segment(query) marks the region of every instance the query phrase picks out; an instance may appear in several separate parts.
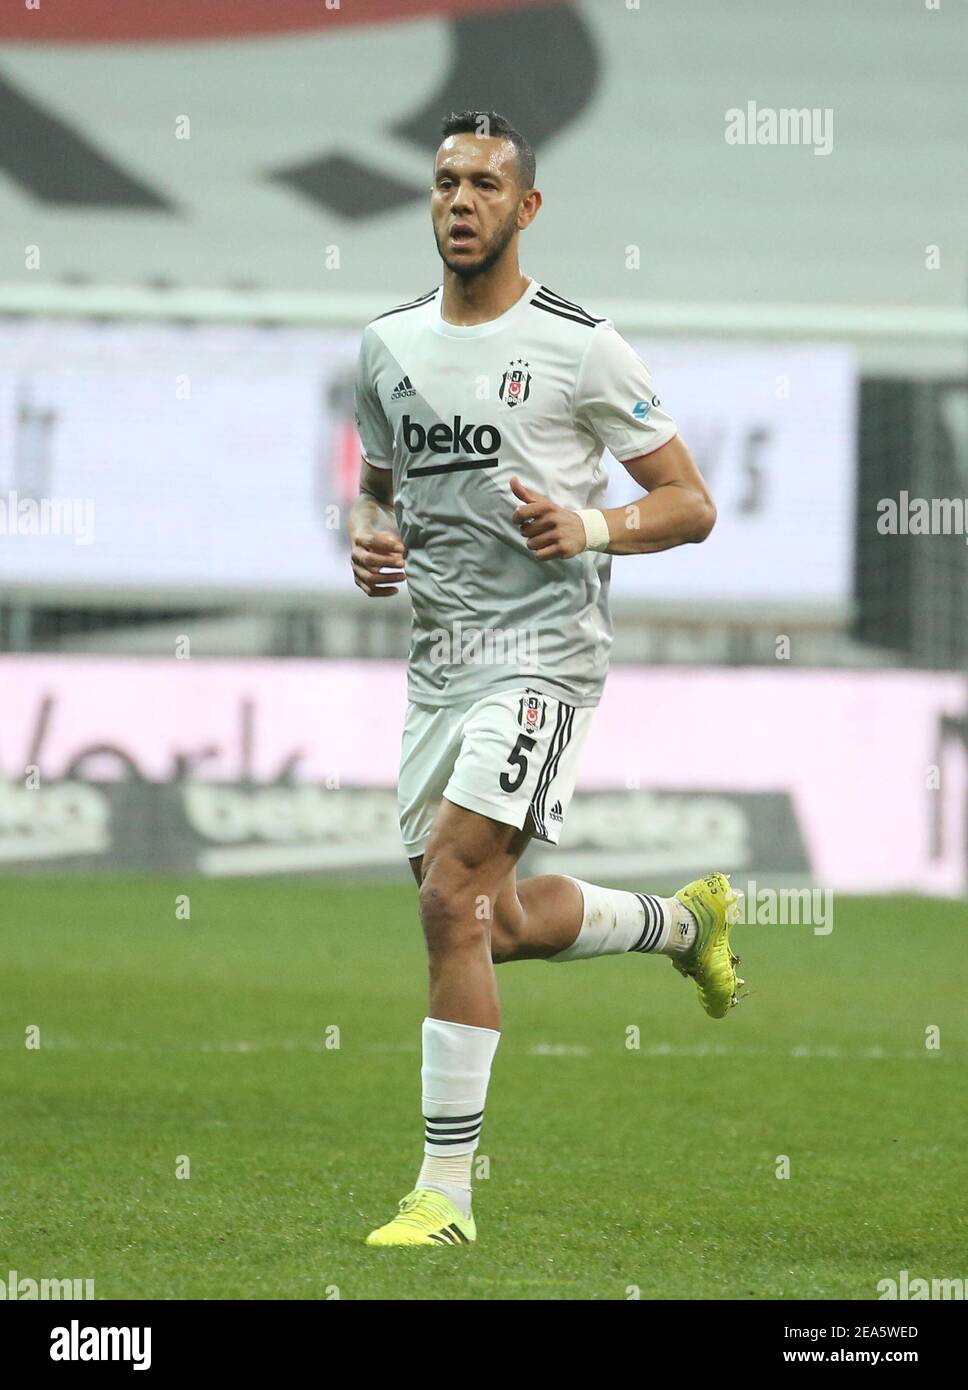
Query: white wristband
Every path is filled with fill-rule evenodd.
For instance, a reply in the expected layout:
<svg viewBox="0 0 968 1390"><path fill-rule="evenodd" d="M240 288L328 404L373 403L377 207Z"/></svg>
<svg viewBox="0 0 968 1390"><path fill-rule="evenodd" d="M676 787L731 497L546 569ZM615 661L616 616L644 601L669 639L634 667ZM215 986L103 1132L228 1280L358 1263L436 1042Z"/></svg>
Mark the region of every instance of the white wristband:
<svg viewBox="0 0 968 1390"><path fill-rule="evenodd" d="M585 549L604 552L610 544L610 535L607 521L603 512L596 509L577 510L576 514L581 520L585 531L586 541Z"/></svg>

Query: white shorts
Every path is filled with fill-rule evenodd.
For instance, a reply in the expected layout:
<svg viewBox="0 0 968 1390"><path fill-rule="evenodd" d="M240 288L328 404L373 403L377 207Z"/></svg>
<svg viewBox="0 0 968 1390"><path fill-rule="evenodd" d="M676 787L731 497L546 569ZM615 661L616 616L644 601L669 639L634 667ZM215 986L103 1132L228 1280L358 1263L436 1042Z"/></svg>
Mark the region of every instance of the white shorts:
<svg viewBox="0 0 968 1390"><path fill-rule="evenodd" d="M535 839L556 845L574 789L580 753L595 708L573 706L526 688L492 692L469 705L437 707L409 703L405 721L398 795L401 832L407 855L412 858L423 855L441 798L507 825L522 829L531 813Z"/></svg>

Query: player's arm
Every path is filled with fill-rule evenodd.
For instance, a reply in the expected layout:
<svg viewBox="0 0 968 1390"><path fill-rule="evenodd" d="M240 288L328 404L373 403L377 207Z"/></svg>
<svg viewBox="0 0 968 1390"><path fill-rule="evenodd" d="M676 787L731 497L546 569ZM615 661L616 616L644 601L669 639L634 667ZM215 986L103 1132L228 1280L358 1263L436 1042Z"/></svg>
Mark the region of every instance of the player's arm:
<svg viewBox="0 0 968 1390"><path fill-rule="evenodd" d="M392 469L373 467L364 458L361 472L360 495L351 507L347 524L351 547L351 562L355 583L368 597L389 597L399 592L399 584L405 581L404 563L406 554L393 511Z"/></svg>
<svg viewBox="0 0 968 1390"><path fill-rule="evenodd" d="M602 511L609 538L607 552L618 555L650 553L705 540L716 522L716 508L705 481L684 442L677 436L645 456L623 461L623 467L646 492L640 499L621 507Z"/></svg>
<svg viewBox="0 0 968 1390"><path fill-rule="evenodd" d="M512 491L525 504L514 512L514 522L520 527L527 544L539 560L570 558L590 548L618 555L651 553L706 539L716 520L716 509L705 483L687 448L678 435L648 455L624 461L623 466L646 491L640 499L621 507L604 510L573 511L557 506L550 499L528 489L515 477L511 482Z"/></svg>
<svg viewBox="0 0 968 1390"><path fill-rule="evenodd" d="M391 597L399 592L398 585L405 580L404 566L405 552L393 510L393 434L375 386L371 354L380 347L370 326L364 331L357 366L354 396L356 422L360 438L362 457L360 495L350 509L347 526L351 547L351 563L355 583L369 597Z"/></svg>
<svg viewBox="0 0 968 1390"><path fill-rule="evenodd" d="M650 553L705 540L715 523L716 510L706 484L669 416L654 393L648 369L608 320L596 327L579 366L575 390L574 419L576 428L612 452L646 493L636 501L621 508L566 510L513 480L512 491L526 505L515 510L514 519L537 559L570 558L589 548L620 555Z"/></svg>

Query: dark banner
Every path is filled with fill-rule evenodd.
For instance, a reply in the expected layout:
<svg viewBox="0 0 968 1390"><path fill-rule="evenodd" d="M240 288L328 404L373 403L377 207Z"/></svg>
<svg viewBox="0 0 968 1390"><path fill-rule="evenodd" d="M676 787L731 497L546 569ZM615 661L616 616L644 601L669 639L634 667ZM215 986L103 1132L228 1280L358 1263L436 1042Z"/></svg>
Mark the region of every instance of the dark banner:
<svg viewBox="0 0 968 1390"><path fill-rule="evenodd" d="M396 794L392 789L299 784L249 785L224 783L66 780L33 787L0 783L0 864L17 872L191 872L213 877L271 874L406 874L406 861L399 837ZM574 872L681 878L707 871L712 863L739 872L807 877L811 868L789 794L691 790L578 793L571 804L560 848L534 847L532 860L543 872L567 864Z"/></svg>

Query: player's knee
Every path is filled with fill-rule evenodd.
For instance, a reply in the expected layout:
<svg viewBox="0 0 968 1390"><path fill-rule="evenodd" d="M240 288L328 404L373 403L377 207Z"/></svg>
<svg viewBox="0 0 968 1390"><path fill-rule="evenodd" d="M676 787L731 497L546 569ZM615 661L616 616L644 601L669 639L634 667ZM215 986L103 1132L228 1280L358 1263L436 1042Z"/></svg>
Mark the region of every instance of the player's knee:
<svg viewBox="0 0 968 1390"><path fill-rule="evenodd" d="M478 943L488 932L489 924L485 915L478 913L472 872L468 867L451 858L437 858L425 867L419 894L419 911L429 951L453 950Z"/></svg>

